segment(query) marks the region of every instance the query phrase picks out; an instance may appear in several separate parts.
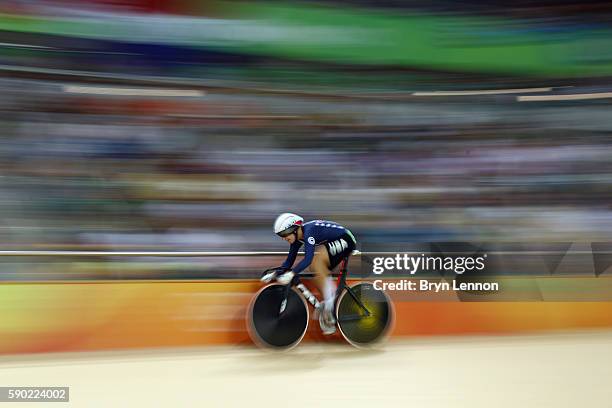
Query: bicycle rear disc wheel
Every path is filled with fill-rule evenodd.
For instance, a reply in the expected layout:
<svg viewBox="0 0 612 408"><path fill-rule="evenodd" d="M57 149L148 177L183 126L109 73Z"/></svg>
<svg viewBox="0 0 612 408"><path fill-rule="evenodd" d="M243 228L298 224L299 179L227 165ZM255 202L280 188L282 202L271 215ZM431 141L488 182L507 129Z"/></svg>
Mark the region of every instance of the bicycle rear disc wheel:
<svg viewBox="0 0 612 408"><path fill-rule="evenodd" d="M343 337L351 344L357 347L365 347L385 339L393 324L394 312L392 302L386 293L380 290L376 290L372 284L367 282L361 282L351 286L351 290L354 294L356 298L360 300L370 313L368 317L365 311L353 298L347 289L343 290L336 304L336 314L338 326Z"/></svg>
<svg viewBox="0 0 612 408"><path fill-rule="evenodd" d="M309 311L305 300L293 287L288 291L286 307L280 314L281 305L285 297L286 286L275 283L266 286L259 290L252 300L247 311L247 325L250 337L256 344L262 347L280 350L286 350L296 346L302 339L307 331L309 319Z"/></svg>

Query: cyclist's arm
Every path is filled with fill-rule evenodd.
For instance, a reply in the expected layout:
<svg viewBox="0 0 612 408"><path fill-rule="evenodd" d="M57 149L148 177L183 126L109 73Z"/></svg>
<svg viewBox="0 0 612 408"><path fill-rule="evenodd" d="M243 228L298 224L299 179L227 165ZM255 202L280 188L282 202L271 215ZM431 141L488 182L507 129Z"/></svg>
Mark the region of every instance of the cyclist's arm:
<svg viewBox="0 0 612 408"><path fill-rule="evenodd" d="M290 247L289 254L284 262L281 266L281 268L286 269L290 269L293 265L296 259L299 249L301 246L301 242L297 241L290 245Z"/></svg>
<svg viewBox="0 0 612 408"><path fill-rule="evenodd" d="M301 262L293 270L296 274L302 271L310 265L313 259L315 251L315 247L314 243L315 241L313 237L304 237L304 241L305 255Z"/></svg>

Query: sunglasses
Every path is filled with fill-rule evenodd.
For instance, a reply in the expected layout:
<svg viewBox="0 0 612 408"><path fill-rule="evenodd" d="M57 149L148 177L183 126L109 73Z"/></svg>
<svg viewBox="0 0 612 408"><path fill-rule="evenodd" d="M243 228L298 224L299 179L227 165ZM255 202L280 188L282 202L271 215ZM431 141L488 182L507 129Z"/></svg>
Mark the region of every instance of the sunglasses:
<svg viewBox="0 0 612 408"><path fill-rule="evenodd" d="M293 226L291 227L278 233L277 235L282 238L284 238L288 236L293 234L299 227L297 226Z"/></svg>

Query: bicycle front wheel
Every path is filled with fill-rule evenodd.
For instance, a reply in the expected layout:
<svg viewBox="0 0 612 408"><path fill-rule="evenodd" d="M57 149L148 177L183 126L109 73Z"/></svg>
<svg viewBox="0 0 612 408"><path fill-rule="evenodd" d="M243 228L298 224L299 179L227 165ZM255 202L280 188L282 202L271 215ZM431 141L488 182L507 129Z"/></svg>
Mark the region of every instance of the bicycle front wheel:
<svg viewBox="0 0 612 408"><path fill-rule="evenodd" d="M287 350L299 344L307 330L309 319L309 312L305 299L292 287L288 292L286 306L281 312L282 303L285 299L286 286L275 283L263 287L254 297L247 311L247 326L251 339L258 345L263 347L281 350Z"/></svg>
<svg viewBox="0 0 612 408"><path fill-rule="evenodd" d="M344 338L351 344L357 347L364 347L383 340L391 330L394 314L392 302L386 293L375 289L370 282L360 282L342 291L336 305L336 315L339 329Z"/></svg>

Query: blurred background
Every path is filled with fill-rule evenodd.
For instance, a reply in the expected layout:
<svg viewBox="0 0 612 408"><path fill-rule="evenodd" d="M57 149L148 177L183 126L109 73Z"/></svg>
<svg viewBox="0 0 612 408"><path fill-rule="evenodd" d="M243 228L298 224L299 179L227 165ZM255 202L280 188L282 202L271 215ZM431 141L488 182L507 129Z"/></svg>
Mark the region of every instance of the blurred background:
<svg viewBox="0 0 612 408"><path fill-rule="evenodd" d="M612 254L612 3L594 0L423 0L247 1L168 0L1 0L0 5L0 250L183 251L286 251L286 244L271 232L276 215L290 210L309 219L329 219L350 227L362 248L429 242L519 243L523 251L548 242L559 248L549 260L514 261L512 272L529 274L527 302L465 301L452 293L440 299L395 299L396 325L392 335L412 342L380 352L352 352L339 335L323 338L313 320L305 340L312 343L275 359L252 351L245 324L246 306L261 285L256 279L264 268L279 265L282 257L0 257L0 382L7 385L72 386L73 406L116 406L120 396L153 406L192 405L194 400L270 406L272 392L294 402L295 387L273 387L289 375L301 385L320 381L311 406L342 402L429 406L568 406L609 404L611 302L592 301L612 299L611 257L594 265L591 241ZM50 355L30 354L122 349L130 354ZM561 260L569 248L586 251L586 256ZM530 332L553 332L552 336L500 337ZM232 346L227 350L196 348L204 345ZM487 334L494 338L448 337Z"/></svg>
<svg viewBox="0 0 612 408"><path fill-rule="evenodd" d="M445 241L511 242L608 241L612 233L611 188L612 154L610 101L612 97L612 8L606 1L536 1L327 1L275 2L127 0L59 1L8 0L0 3L0 245L6 249L191 250L237 251L286 250L285 243L272 234L271 225L278 212L293 211L309 219L331 219L350 227L361 243ZM279 260L238 258L149 260L140 258L113 260L3 258L0 280L109 278L252 277L258 268Z"/></svg>

